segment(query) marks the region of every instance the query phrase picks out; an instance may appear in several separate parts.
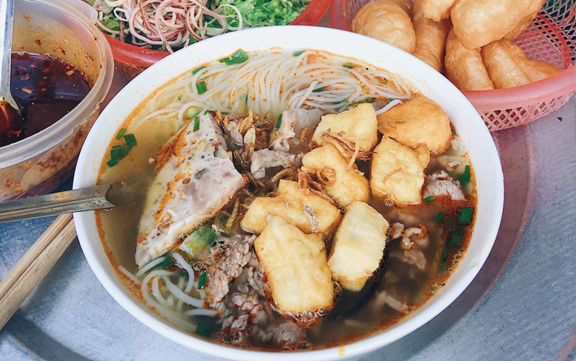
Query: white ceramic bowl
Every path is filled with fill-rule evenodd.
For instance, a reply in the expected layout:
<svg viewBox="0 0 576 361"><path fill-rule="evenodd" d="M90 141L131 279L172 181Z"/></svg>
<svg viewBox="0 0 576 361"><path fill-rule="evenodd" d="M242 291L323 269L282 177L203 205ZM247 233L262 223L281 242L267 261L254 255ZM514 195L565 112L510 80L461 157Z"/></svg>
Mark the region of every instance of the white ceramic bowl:
<svg viewBox="0 0 576 361"><path fill-rule="evenodd" d="M414 331L444 310L462 293L479 271L489 254L498 231L503 207L503 177L498 154L489 132L475 110L465 97L448 80L421 61L405 52L376 40L352 33L324 28L291 26L248 30L217 37L186 48L164 59L151 67L128 84L110 103L98 118L87 139L81 152L74 180L74 188L90 186L95 184L100 166L111 139L116 135L121 124L136 107L152 92L172 79L206 62L227 56L239 48L248 51L276 48L282 48L292 51L307 48L327 51L335 54L357 58L401 76L418 88L421 93L439 103L449 116L459 135L470 158L476 176L478 200L475 229L466 255L443 288L428 302L405 320L375 335L345 346L344 353L345 357L358 355L386 345ZM103 248L96 226L95 215L91 212L74 215L79 239L87 260L100 281L108 291L122 306L143 323L168 338L193 349L220 357L243 360L266 360L272 357L276 359L320 360L341 358L342 349L337 348L295 353L272 353L241 350L211 343L183 331L155 314L132 294L115 273Z"/></svg>

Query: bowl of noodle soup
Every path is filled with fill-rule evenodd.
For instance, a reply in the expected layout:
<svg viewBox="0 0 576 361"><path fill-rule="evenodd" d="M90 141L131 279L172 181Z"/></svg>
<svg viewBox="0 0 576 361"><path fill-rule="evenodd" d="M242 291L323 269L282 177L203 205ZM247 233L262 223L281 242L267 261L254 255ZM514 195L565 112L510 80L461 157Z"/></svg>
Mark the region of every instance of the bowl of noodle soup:
<svg viewBox="0 0 576 361"><path fill-rule="evenodd" d="M97 120L82 150L74 180L74 188L121 181L128 195L114 210L74 214L81 247L93 271L112 297L136 318L165 337L200 352L220 357L246 360L283 359L330 359L357 356L388 344L419 328L449 306L468 286L487 259L499 228L503 204L503 176L496 148L480 117L462 94L443 77L413 56L373 39L333 29L298 26L246 30L203 41L163 59L139 75L115 97ZM462 190L462 197L416 193L419 201L399 203L400 195L391 200L377 197L371 180L366 202L350 201L324 194L333 172L311 172L313 152L329 148L348 155L346 171L375 178L376 157L391 151L381 147L388 141L414 155L417 151L378 134L372 152L346 140L346 132L320 133L324 146L302 150L314 136L301 128L300 139L288 143L305 155L287 155L282 149L283 124L288 124L288 110L303 109L310 118L322 116L311 128L316 133L329 114L341 115L361 109L379 118L415 98L437 104L449 119L450 140L438 154L428 152L428 166L415 165L426 170L426 185L432 183L431 173L442 173ZM353 209L363 209L385 231L372 274L358 282L338 275L335 255L343 243L338 237L340 229L360 221L345 221ZM173 243L154 246L161 236L164 241L186 221L176 221L184 210L171 207L171 200L158 201L158 194L174 194L192 184L196 187L192 199L184 192L178 195L204 216L195 231L173 237ZM282 208L300 201L299 188L309 186L306 196L317 197L304 207L303 227ZM166 171L179 156L184 164L205 164L190 177L180 177ZM258 153L274 155L272 163L260 169L244 156ZM283 249L277 233L289 233L306 242ZM257 143L263 133L279 148L259 149ZM285 296L287 283L303 293L296 301ZM196 243L202 229L213 236L206 244ZM268 210L262 219L254 210L258 206ZM214 288L223 277L224 292ZM232 160L236 169L246 168L235 178ZM243 260L229 268L231 258ZM301 275L312 269L312 280ZM279 268L291 269L288 276Z"/></svg>

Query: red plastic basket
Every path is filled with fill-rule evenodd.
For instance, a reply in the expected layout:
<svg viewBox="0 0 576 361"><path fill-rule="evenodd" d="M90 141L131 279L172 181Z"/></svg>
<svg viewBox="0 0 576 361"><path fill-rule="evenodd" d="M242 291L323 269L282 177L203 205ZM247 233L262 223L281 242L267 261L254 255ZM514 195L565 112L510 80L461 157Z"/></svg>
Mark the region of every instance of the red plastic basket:
<svg viewBox="0 0 576 361"><path fill-rule="evenodd" d="M106 37L111 47L114 58L115 64L118 69L126 78L131 79L139 74L151 65L170 54L169 52L146 49L125 43L106 35ZM290 25L309 25L314 26L319 22L327 11L331 4L332 0L312 0L306 8Z"/></svg>
<svg viewBox="0 0 576 361"><path fill-rule="evenodd" d="M527 124L560 108L567 102L576 90L576 31L576 0L549 0L542 8L536 19L532 23L514 42L522 48L529 58L554 64L563 70L554 76L534 83L512 88L483 91L463 91L464 95L468 98L482 117L489 130L494 131ZM367 1L363 0L334 0L330 12L330 27L351 31L350 24L356 13Z"/></svg>

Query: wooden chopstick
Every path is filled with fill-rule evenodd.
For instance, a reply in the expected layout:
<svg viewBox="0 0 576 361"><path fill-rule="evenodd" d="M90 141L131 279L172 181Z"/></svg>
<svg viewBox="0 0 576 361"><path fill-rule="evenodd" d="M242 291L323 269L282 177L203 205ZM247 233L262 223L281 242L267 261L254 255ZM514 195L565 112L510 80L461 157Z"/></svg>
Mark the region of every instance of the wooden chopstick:
<svg viewBox="0 0 576 361"><path fill-rule="evenodd" d="M76 237L76 233L73 220L71 214L63 214L56 218L48 228L38 239L4 278L0 283L0 331L32 291L39 283L53 266Z"/></svg>

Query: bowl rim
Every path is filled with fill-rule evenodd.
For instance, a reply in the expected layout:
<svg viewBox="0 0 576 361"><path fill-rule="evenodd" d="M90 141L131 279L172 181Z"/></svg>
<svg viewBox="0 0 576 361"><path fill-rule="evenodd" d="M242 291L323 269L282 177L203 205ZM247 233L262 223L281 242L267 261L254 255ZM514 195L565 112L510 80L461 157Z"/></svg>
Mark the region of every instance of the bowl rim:
<svg viewBox="0 0 576 361"><path fill-rule="evenodd" d="M111 86L114 69L111 49L103 35L87 17L85 13L69 5L66 1L56 0L19 0L23 3L29 3L33 5L41 4L51 8L58 12L65 13L70 16L71 20L80 23L91 34L98 49L100 69L97 79L84 99L66 115L45 129L24 139L0 148L0 168L8 167L39 155L53 147L72 134L74 128L80 120L77 116L91 108L97 109L98 105L104 100Z"/></svg>
<svg viewBox="0 0 576 361"><path fill-rule="evenodd" d="M98 234L95 230L96 222L94 212L74 213L79 241L90 266L99 280L116 301L139 320L154 330L174 341L197 351L220 357L244 360L266 360L272 357L282 359L313 359L323 360L355 356L380 348L405 336L428 322L442 312L461 294L477 275L492 249L500 224L503 208L504 185L501 164L494 142L479 115L464 95L445 78L419 59L389 45L367 37L335 29L303 26L280 27L251 29L236 33L231 33L201 42L167 57L146 70L120 91L98 118L82 149L74 179L74 189L95 184L98 171L108 145L103 145L102 139L112 139L125 116L154 89L207 61L226 56L240 48L246 51L265 48L283 48L287 50L308 48L328 51L335 54L357 57L386 70L395 69L411 69L407 80L412 83L417 79L431 84L414 86L425 95L440 103L450 115L458 115L456 131L465 130L465 136L474 140L465 146L469 152L471 162L475 171L482 170L477 177L478 198L477 219L473 237L464 259L448 280L447 286L443 288L424 305L403 321L385 330L344 346L302 352L284 353L243 350L209 342L180 329L153 313L140 301L136 299L118 277L104 251ZM211 54L208 59L198 60L207 53ZM339 352L342 347L345 352L343 357ZM111 125L107 124L112 118L115 123ZM257 44L248 45L256 40Z"/></svg>

